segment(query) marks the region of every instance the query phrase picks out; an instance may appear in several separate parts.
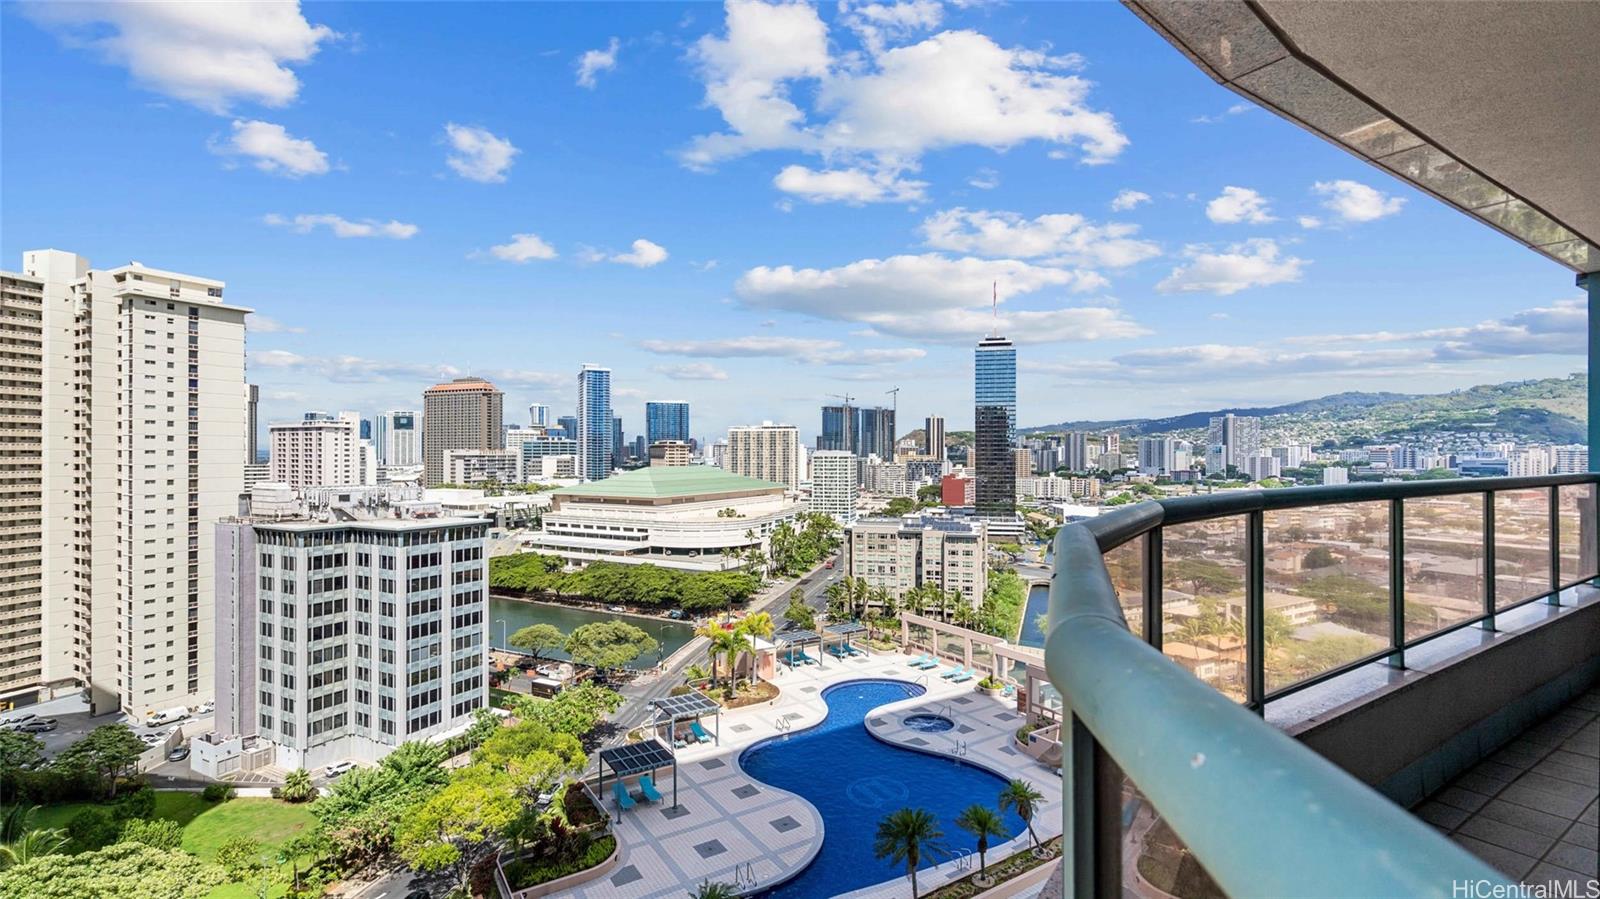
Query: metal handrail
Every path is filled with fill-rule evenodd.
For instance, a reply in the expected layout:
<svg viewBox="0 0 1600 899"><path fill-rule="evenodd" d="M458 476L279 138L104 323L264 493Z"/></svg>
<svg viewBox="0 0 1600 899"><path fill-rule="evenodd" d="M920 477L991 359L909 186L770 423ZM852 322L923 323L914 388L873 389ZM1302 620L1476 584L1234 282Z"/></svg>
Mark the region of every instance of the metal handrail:
<svg viewBox="0 0 1600 899"><path fill-rule="evenodd" d="M1512 882L1366 785L1202 682L1129 630L1102 553L1171 524L1244 514L1250 517L1251 570L1260 564L1261 512L1290 508L1465 494L1485 494L1485 610L1478 620L1493 621L1493 492L1539 488L1551 489L1552 600L1560 586L1555 573L1559 551L1556 512L1558 486L1600 483L1600 474L1431 481L1239 491L1145 502L1059 530L1056 542L1045 653L1047 670L1069 713L1063 736L1065 883L1072 896L1120 896L1120 769L1136 784L1226 893L1233 896L1445 896L1461 881ZM1146 626L1160 629L1160 577L1146 595ZM1251 616L1259 623L1262 588L1253 574ZM1258 668L1264 642L1257 626L1251 634ZM1252 699L1258 713L1265 697L1257 683ZM1391 566L1398 566L1404 548L1391 546Z"/></svg>

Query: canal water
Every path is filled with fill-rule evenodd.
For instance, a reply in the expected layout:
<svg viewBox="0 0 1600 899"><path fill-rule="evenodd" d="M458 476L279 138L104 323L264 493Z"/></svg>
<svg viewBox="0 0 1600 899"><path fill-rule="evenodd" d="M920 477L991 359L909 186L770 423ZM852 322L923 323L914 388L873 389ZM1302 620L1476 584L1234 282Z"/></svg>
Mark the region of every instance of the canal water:
<svg viewBox="0 0 1600 899"><path fill-rule="evenodd" d="M1045 634L1039 627L1039 619L1046 613L1048 606L1048 586L1041 583L1032 585L1030 589L1025 607L1019 641L1020 645L1034 647L1044 647Z"/></svg>
<svg viewBox="0 0 1600 899"><path fill-rule="evenodd" d="M693 638L693 628L684 622L595 611L589 609L530 602L490 595L490 619L491 645L496 648L506 648L504 641L519 629L537 623L551 623L567 635L581 625L618 618L643 629L660 643L659 657L655 651L639 657L630 664L634 667L651 667L671 655ZM567 659L566 654L559 650L547 650L544 654L552 658Z"/></svg>

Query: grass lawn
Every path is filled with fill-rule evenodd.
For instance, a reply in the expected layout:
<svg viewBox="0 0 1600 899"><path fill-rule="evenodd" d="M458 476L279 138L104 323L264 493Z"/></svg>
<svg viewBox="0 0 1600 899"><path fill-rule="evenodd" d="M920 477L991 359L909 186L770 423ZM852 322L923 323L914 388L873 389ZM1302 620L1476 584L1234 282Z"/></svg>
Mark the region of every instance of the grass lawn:
<svg viewBox="0 0 1600 899"><path fill-rule="evenodd" d="M198 816L210 808L211 804L204 801L198 793L175 791L157 791L155 798L155 817L173 820L184 828ZM41 807L34 815L33 828L64 828L71 819L85 809L96 807L110 808L106 802L79 802Z"/></svg>
<svg viewBox="0 0 1600 899"><path fill-rule="evenodd" d="M259 841L264 850L272 851L310 825L313 820L308 804L291 804L268 798L236 798L212 806L194 819L183 831L182 848L203 859L214 860L218 847L231 839L245 837Z"/></svg>

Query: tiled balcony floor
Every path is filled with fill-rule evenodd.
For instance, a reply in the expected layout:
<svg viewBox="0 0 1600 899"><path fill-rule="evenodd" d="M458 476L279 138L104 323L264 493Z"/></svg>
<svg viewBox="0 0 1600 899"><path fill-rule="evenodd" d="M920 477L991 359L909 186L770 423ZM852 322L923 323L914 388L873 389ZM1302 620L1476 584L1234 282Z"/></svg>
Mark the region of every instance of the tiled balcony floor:
<svg viewBox="0 0 1600 899"><path fill-rule="evenodd" d="M1600 686L1596 686L1530 729L1415 808L1416 814L1504 873L1531 885L1570 881L1579 891L1551 895L1585 895L1584 889L1600 875L1600 862L1597 858L1600 797Z"/></svg>

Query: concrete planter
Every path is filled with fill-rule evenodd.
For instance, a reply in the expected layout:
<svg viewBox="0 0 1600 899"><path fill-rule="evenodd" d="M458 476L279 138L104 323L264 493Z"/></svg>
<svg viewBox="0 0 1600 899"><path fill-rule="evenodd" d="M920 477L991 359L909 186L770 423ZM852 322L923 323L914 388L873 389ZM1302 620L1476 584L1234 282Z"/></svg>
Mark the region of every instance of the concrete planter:
<svg viewBox="0 0 1600 899"><path fill-rule="evenodd" d="M596 866L569 875L519 890L512 890L504 874L503 859L496 858L494 879L503 899L536 899L557 894L569 889L607 875L619 864L622 844L618 839L610 856Z"/></svg>

